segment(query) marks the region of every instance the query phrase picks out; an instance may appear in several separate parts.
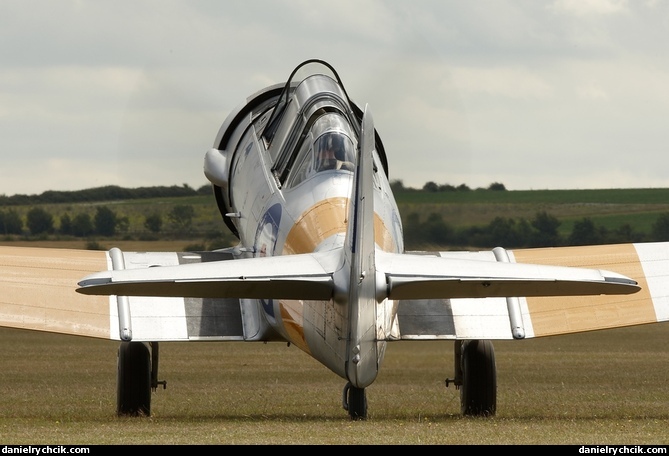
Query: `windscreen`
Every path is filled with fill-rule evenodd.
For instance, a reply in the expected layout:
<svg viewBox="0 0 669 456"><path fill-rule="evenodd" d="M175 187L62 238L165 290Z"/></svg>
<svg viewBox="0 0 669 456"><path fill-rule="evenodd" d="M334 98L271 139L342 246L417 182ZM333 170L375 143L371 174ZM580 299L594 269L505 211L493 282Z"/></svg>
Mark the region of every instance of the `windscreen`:
<svg viewBox="0 0 669 456"><path fill-rule="evenodd" d="M355 166L355 144L352 138L349 125L341 115L336 113L329 113L320 117L312 126L311 131L305 140L296 161L299 164L295 167L288 180L288 186L296 186L317 173L328 171L353 171Z"/></svg>

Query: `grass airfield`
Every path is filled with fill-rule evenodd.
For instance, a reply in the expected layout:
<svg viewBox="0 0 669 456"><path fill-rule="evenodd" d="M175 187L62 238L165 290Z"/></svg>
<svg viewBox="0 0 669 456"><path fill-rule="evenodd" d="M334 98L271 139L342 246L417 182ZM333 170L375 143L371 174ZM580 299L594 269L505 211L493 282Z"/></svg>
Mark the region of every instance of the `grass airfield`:
<svg viewBox="0 0 669 456"><path fill-rule="evenodd" d="M397 342L389 344L384 365L375 383L367 389L369 420L352 422L341 406L341 393L345 382L298 349L281 343L165 343L160 346L159 380L167 380L167 389L153 392L151 417L119 418L115 416L116 342L0 328L0 443L5 444L465 444L562 444L595 445L630 444L669 445L669 325L660 324L541 339L495 342L498 377L498 414L492 418L465 418L459 415L459 390L444 387L444 379L453 375L453 342Z"/></svg>

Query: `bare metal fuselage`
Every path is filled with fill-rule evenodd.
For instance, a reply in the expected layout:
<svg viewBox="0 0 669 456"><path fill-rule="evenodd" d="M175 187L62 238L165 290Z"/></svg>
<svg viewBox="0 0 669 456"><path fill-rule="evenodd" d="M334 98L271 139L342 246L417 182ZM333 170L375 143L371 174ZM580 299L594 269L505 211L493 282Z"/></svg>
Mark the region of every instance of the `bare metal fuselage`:
<svg viewBox="0 0 669 456"><path fill-rule="evenodd" d="M339 83L329 75L313 74L298 83L286 86L288 93L282 92L283 85L270 87L250 97L244 105L231 114L220 130L215 145L205 158L205 174L214 183L218 201L227 223L238 235L243 258L343 250L355 184L353 170L340 166L325 170L318 168L319 141L331 134L342 136L353 154L345 158L355 160L360 143L361 124L356 109ZM396 303L387 299L363 306L335 293L329 301L270 299L243 299L244 312L258 317L245 319L245 339L250 340L286 340L295 345L361 389L373 383L384 355L386 341L393 338ZM377 249L398 253L403 251L402 231L399 213L388 182L382 148L377 145L373 158L374 205L373 228ZM342 264L342 274L348 273Z"/></svg>

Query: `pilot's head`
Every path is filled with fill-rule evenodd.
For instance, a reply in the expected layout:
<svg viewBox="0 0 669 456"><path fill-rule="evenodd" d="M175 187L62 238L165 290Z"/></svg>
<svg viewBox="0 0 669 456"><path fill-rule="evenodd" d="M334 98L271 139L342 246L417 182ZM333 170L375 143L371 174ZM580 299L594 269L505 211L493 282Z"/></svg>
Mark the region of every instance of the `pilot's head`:
<svg viewBox="0 0 669 456"><path fill-rule="evenodd" d="M318 159L319 163L319 170L328 169L335 169L337 165L337 160L341 161L345 159L345 155L344 140L341 134L335 133L330 133L321 137L319 141L319 155Z"/></svg>

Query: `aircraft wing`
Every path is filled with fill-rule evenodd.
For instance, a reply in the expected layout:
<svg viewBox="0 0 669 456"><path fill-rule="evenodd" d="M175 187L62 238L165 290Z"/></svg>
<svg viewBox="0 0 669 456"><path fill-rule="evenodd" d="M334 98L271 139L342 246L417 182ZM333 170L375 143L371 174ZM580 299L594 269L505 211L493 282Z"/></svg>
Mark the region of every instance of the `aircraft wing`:
<svg viewBox="0 0 669 456"><path fill-rule="evenodd" d="M408 339L512 339L520 326L522 337L529 338L612 328L665 321L669 320L669 243L640 243L628 244L508 250L505 261L513 263L535 264L613 270L637 282L640 290L631 294L583 295L541 297L528 295L516 298L493 297L480 299L471 298L453 299L409 299L399 301L398 319L400 338ZM494 251L478 252L420 252L425 256L484 262L500 262ZM515 308L519 315L514 316Z"/></svg>
<svg viewBox="0 0 669 456"><path fill-rule="evenodd" d="M88 336L99 338L110 338L110 306L108 297L97 297L90 299L75 292L77 282L82 276L108 267L105 252L97 251L15 247L0 247L0 326Z"/></svg>
<svg viewBox="0 0 669 456"><path fill-rule="evenodd" d="M0 247L0 325L118 340L130 337L134 340L244 340L252 337L257 318L252 306L244 307L245 298L331 299L334 288L333 277L338 265L338 256L320 253L236 260L231 252L178 253L101 251ZM505 258L500 259L499 250L483 252L424 252L420 254L398 255L377 252L377 293L399 301L398 322L400 339L508 339L516 336L537 337L669 320L669 260L669 243L651 243L505 251Z"/></svg>
<svg viewBox="0 0 669 456"><path fill-rule="evenodd" d="M300 294L315 299L329 299L332 295L332 277L323 268L333 268L324 257L307 255L228 261L235 258L230 251L189 253L163 252L122 252L116 248L109 252L44 248L0 247L0 326L44 331L116 340L131 338L136 341L221 340L244 340L252 337L257 325L256 306L250 306L242 313L243 301L238 295L253 295L256 291L288 297L300 290ZM99 285L92 288L79 288L78 283L86 276L89 285ZM94 288L103 295L85 296ZM117 296L125 292L134 296ZM113 271L116 281L109 280Z"/></svg>

